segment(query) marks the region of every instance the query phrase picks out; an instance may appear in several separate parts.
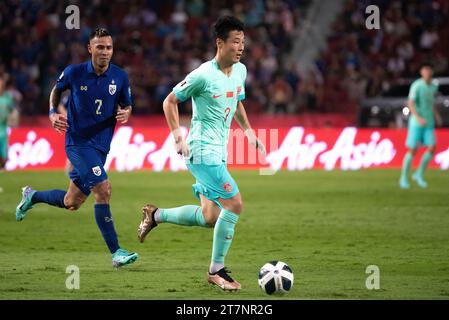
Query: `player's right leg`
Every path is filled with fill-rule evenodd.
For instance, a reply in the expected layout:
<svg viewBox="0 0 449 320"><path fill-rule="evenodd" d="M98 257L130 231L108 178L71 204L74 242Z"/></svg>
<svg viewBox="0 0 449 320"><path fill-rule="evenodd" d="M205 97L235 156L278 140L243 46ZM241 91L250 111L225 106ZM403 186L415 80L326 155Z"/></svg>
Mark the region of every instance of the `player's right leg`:
<svg viewBox="0 0 449 320"><path fill-rule="evenodd" d="M138 230L138 238L141 243L143 243L148 233L160 223L169 223L186 226L191 226L212 227L214 226L220 212L220 208L212 201L207 199L201 194L199 194L201 202L201 206L189 205L173 208L159 208L152 204L145 205L142 209L142 218Z"/></svg>
<svg viewBox="0 0 449 320"><path fill-rule="evenodd" d="M418 147L418 143L422 140L422 136L423 130L420 126L414 126L409 124L406 141L406 147L408 148L408 152L404 156L399 184L400 188L405 189L409 189L410 187L409 179L409 175L411 168L412 161Z"/></svg>
<svg viewBox="0 0 449 320"><path fill-rule="evenodd" d="M29 186L22 187L22 198L16 209L16 220L21 221L24 219L28 211L32 208L34 204L40 203L44 203L61 208L67 209L73 211L78 209L86 200L90 192L85 186L83 186L77 175L76 171L72 170L70 174L72 180L71 180L67 191L55 189L56 190L37 191Z"/></svg>

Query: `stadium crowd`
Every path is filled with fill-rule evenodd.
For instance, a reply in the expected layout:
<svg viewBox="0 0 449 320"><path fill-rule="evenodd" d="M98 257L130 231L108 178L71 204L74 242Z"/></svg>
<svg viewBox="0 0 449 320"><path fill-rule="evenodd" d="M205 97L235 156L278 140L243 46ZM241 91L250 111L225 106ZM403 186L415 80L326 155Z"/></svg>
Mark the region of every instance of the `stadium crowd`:
<svg viewBox="0 0 449 320"><path fill-rule="evenodd" d="M311 1L281 0L250 0L246 1L216 0L212 1L198 0L141 0L108 2L104 0L53 1L32 1L6 0L0 2L0 75L8 75L9 88L20 102L21 113L25 115L45 114L50 90L58 75L67 65L84 61L88 58L86 45L89 33L97 26L106 26L114 37L114 63L126 69L129 73L133 92L134 114L162 114L162 100L176 83L202 62L213 58L214 50L211 23L220 15L227 13L236 16L246 23L246 51L243 61L248 69L246 106L249 112L265 113L315 111L324 112L353 110L362 97L375 95L401 77L414 77L421 62L428 59L434 62L437 74L447 73L449 52L443 40L449 37L449 2L442 0L401 1L373 0L347 0L343 11L338 17L328 41L328 48L317 58L315 70L307 75L301 74L301 67L293 64L285 66L283 62L293 47L293 30L306 15L306 7ZM365 7L371 4L379 5L381 13L381 30L368 30L365 26ZM67 30L65 8L71 4L77 4L81 14L81 29ZM181 112L191 111L188 102L181 105Z"/></svg>
<svg viewBox="0 0 449 320"><path fill-rule="evenodd" d="M284 53L289 51L292 45L290 35L302 13L296 0L209 1L197 0L175 1L140 0L128 1L93 1L89 0L71 1L23 1L8 0L0 2L0 45L1 49L0 72L9 74L11 82L23 95L21 110L23 114L32 115L46 112L49 92L57 76L67 65L88 60L86 45L89 33L98 25L107 27L114 37L114 63L125 68L129 73L133 91L134 113L151 114L162 112L162 100L176 83L201 63L212 58L215 52L211 25L219 15L227 13L235 15L245 22L247 51L245 60L248 70L248 108L260 110L266 103L265 90L275 76ZM81 30L67 30L65 24L67 5L76 3L81 10ZM187 103L182 106L181 111L190 107ZM286 73L282 73L281 79L287 77Z"/></svg>
<svg viewBox="0 0 449 320"><path fill-rule="evenodd" d="M383 0L348 0L333 27L333 31L328 40L328 47L316 61L316 71L304 86L311 86L319 93L316 95L317 105L322 111L335 111L356 108L361 98L375 96L394 85L401 78L418 78L420 64L424 62L433 62L435 75L449 75L449 70L448 66L449 48L443 39L449 39L449 2L444 0L397 0L393 1ZM368 16L365 12L366 7L373 4L378 6L380 10L380 29L368 30L364 24Z"/></svg>

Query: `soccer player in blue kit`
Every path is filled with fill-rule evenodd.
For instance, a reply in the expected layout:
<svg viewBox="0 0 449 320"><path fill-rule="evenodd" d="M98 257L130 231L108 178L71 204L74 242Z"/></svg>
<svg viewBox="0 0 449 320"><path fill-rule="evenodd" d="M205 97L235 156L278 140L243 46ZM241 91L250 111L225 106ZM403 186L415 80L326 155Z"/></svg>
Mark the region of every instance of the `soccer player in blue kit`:
<svg viewBox="0 0 449 320"><path fill-rule="evenodd" d="M95 200L94 211L97 224L112 255L112 265L117 268L132 263L138 258L138 254L120 248L112 219L109 203L111 195L111 186L104 168L104 164L109 150L116 122L126 123L130 117L132 107L130 86L127 73L110 62L113 52L113 39L105 28L98 28L90 34L88 50L91 55L91 60L80 64L68 66L59 77L50 95L50 104L49 117L53 128L59 133L66 132L66 154L74 168L69 175L71 180L67 191L57 190L37 191L28 186L22 188L22 199L16 209L16 220L20 221L24 219L28 211L37 203L43 203L73 211L79 209L92 191ZM67 112L67 117L56 112L61 98L61 93L67 89L71 92Z"/></svg>

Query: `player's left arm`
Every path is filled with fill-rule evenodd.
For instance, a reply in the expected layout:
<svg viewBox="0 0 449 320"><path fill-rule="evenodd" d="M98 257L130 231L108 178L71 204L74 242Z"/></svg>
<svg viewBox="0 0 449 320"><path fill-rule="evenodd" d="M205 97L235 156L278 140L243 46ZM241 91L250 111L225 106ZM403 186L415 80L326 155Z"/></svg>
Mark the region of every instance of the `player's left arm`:
<svg viewBox="0 0 449 320"><path fill-rule="evenodd" d="M433 110L435 118L436 125L439 127L441 127L443 124L442 118L440 113L439 113L438 108L435 103L433 106Z"/></svg>
<svg viewBox="0 0 449 320"><path fill-rule="evenodd" d="M17 127L19 123L19 113L17 109L15 107L10 113L8 117L8 126L13 127Z"/></svg>
<svg viewBox="0 0 449 320"><path fill-rule="evenodd" d="M129 82L129 81L127 74L124 78L124 83L120 92L119 101L119 106L117 112L116 119L123 124L127 123L131 115L132 111L131 88Z"/></svg>
<svg viewBox="0 0 449 320"><path fill-rule="evenodd" d="M255 147L260 150L260 151L264 156L266 153L266 149L264 145L257 137L249 122L247 114L243 104L240 100L237 105L236 111L234 115L234 118L245 133L248 139L249 143Z"/></svg>

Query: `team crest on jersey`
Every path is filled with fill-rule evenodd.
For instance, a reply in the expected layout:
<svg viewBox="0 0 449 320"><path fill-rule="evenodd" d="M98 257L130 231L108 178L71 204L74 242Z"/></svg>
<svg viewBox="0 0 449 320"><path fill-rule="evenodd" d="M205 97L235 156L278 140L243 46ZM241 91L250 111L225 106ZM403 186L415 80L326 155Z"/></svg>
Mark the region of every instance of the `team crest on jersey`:
<svg viewBox="0 0 449 320"><path fill-rule="evenodd" d="M237 89L237 96L240 95L241 91L241 86L238 86Z"/></svg>
<svg viewBox="0 0 449 320"><path fill-rule="evenodd" d="M228 182L226 182L223 186L224 190L229 193L232 192L232 185Z"/></svg>
<svg viewBox="0 0 449 320"><path fill-rule="evenodd" d="M111 83L109 86L109 91L110 95L114 95L116 91L116 85L113 79Z"/></svg>
<svg viewBox="0 0 449 320"><path fill-rule="evenodd" d="M101 168L98 166L94 167L93 166L92 170L95 176L100 176L101 174Z"/></svg>

